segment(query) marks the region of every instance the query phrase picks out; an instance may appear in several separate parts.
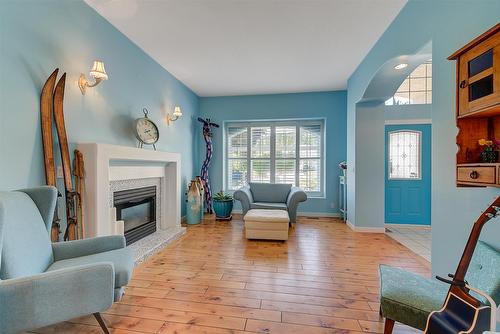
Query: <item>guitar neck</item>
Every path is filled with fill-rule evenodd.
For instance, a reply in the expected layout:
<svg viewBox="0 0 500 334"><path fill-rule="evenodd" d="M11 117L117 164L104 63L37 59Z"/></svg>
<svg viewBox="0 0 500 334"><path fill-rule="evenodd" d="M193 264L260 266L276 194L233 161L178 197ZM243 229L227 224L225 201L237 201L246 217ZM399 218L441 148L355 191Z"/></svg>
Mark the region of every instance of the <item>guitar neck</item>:
<svg viewBox="0 0 500 334"><path fill-rule="evenodd" d="M464 281L468 269L475 249L479 239L484 223L482 224L475 223L473 227L468 240L460 261L457 268L454 276L454 280L459 281Z"/></svg>

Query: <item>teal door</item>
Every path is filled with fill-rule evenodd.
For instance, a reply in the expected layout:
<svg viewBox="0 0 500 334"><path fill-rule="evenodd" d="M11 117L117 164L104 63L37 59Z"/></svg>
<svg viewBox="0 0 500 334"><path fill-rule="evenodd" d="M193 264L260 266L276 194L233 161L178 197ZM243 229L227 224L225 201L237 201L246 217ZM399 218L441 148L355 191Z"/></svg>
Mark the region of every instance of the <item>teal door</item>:
<svg viewBox="0 0 500 334"><path fill-rule="evenodd" d="M385 158L386 163L385 198L385 222L393 224L405 224L430 225L431 218L431 124L421 125L386 125L385 129L386 139Z"/></svg>

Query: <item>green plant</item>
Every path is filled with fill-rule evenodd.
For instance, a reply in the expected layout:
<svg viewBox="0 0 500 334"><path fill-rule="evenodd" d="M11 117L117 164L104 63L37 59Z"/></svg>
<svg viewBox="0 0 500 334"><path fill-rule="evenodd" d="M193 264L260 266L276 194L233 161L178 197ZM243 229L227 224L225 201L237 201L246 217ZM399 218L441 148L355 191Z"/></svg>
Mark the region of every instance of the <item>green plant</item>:
<svg viewBox="0 0 500 334"><path fill-rule="evenodd" d="M230 194L224 193L222 190L218 192L213 196L213 200L218 201L228 201L233 200L233 198Z"/></svg>

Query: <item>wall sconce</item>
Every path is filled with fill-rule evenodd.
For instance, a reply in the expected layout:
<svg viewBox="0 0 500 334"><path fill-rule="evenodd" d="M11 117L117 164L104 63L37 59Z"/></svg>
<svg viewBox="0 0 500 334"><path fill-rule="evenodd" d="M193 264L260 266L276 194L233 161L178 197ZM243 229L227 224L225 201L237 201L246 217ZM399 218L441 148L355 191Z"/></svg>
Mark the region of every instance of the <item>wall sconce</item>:
<svg viewBox="0 0 500 334"><path fill-rule="evenodd" d="M175 106L173 114L168 113L166 117L167 123L167 125L170 125L170 123L175 121L182 117L182 112L179 106Z"/></svg>
<svg viewBox="0 0 500 334"><path fill-rule="evenodd" d="M82 95L85 95L86 89L88 87L94 87L98 85L101 81L106 80L108 79L108 75L106 73L103 61L95 60L92 68L90 72L90 76L94 77L95 82L91 84L90 85L84 74L81 74L81 75L78 82L79 87L82 93Z"/></svg>

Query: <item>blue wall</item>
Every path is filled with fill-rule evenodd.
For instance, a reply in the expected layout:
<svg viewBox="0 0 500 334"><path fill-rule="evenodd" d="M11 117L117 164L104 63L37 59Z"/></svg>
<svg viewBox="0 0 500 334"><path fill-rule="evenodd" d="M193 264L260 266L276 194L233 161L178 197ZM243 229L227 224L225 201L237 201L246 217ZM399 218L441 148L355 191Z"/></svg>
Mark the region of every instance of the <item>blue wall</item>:
<svg viewBox="0 0 500 334"><path fill-rule="evenodd" d="M326 162L326 198L312 198L298 208L303 212L326 213L338 213L338 182L339 170L336 164L346 159L346 91L341 91L329 92L246 96L214 97L200 98L200 114L204 117L208 117L222 126L222 121L270 119L307 118L326 118L326 136L325 140ZM223 155L222 128L214 130L214 153L210 173L212 188L215 192L223 187ZM203 161L205 153L204 143L200 143L199 150L199 161Z"/></svg>
<svg viewBox="0 0 500 334"><path fill-rule="evenodd" d="M367 86L379 69L387 60L404 55L415 54L425 44L432 40L433 78L432 132L433 141L432 146L432 262L433 272L441 275L454 271L470 231L473 222L483 209L500 193L500 189L484 188L456 188L455 181L456 128L455 121L455 63L445 60L447 56L498 22L500 10L500 0L464 0L458 1L436 0L410 0L350 78L348 84L348 159L353 158L351 152L355 146L356 120L356 102L361 99ZM483 234L484 239L500 247L500 226L494 222L487 225ZM350 196L351 206L355 205ZM355 216L350 218L358 220Z"/></svg>
<svg viewBox="0 0 500 334"><path fill-rule="evenodd" d="M418 104L414 105L397 105L385 106L385 120L390 122L399 121L407 121L411 120L416 121L421 121L418 123L430 123L432 118L432 104Z"/></svg>
<svg viewBox="0 0 500 334"><path fill-rule="evenodd" d="M66 93L64 104L68 137L73 148L76 142L99 142L131 146L137 146L132 129L132 120L142 116L142 107L147 107L153 120L158 124L160 132L159 150L178 152L182 154L182 183L186 184L193 174L194 148L194 117L198 111L198 97L87 5L82 1L13 1L3 1L0 7L0 115L0 190L13 189L40 185L45 183L42 152L39 111L39 95L46 78L58 66L61 72L67 72ZM76 83L81 72L87 75L94 59L103 59L110 79L94 88L89 88L83 97ZM180 105L184 114L182 119L167 127L164 119L166 112L172 112L174 105Z"/></svg>
<svg viewBox="0 0 500 334"><path fill-rule="evenodd" d="M356 158L356 164L349 160L349 150L347 163L348 167L347 174L347 187L351 194L348 193L348 224L356 230L362 231L379 232L385 232L384 211L385 166L384 143L385 134L384 131L385 106L382 100L382 103L372 102L362 102L357 105L355 142L354 151ZM353 210L352 202L349 202L349 195L355 195L354 203L356 203L356 211ZM356 220L351 219L355 212ZM353 193L352 190L355 187L357 187ZM353 167L356 171L353 173Z"/></svg>

